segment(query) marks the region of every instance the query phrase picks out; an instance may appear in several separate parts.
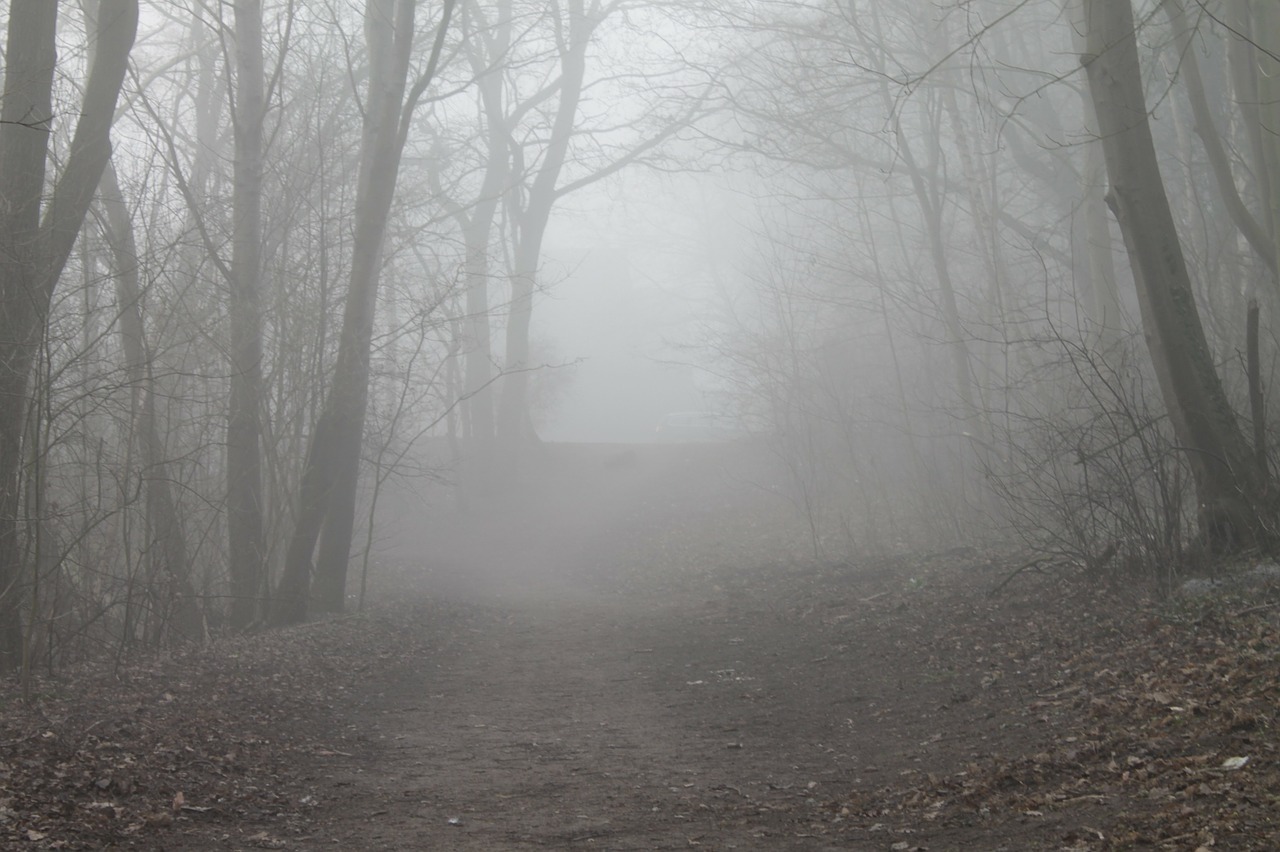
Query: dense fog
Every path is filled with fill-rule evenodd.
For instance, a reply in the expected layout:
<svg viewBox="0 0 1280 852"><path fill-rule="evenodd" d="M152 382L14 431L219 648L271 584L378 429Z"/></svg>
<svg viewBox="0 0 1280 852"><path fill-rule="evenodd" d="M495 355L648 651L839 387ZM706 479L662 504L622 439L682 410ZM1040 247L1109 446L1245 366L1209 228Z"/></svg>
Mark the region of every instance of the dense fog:
<svg viewBox="0 0 1280 852"><path fill-rule="evenodd" d="M584 517L637 515L680 476L770 518L781 541L820 561L940 551L963 546L1015 547L1089 571L1170 582L1199 556L1257 548L1276 530L1269 493L1276 264L1275 28L1268 8L1238 3L959 2L563 0L153 3L101 0L76 4L8 4L1 153L4 207L0 539L0 604L6 668L80 659L103 647L155 646L213 632L289 624L359 604L374 570L478 542L572 519L558 545L614 527Z"/></svg>
<svg viewBox="0 0 1280 852"><path fill-rule="evenodd" d="M1280 178L1280 3L1257 0L0 0L0 830L0 847L27 849L420 849L1061 850L1280 848L1280 565L1275 470Z"/></svg>

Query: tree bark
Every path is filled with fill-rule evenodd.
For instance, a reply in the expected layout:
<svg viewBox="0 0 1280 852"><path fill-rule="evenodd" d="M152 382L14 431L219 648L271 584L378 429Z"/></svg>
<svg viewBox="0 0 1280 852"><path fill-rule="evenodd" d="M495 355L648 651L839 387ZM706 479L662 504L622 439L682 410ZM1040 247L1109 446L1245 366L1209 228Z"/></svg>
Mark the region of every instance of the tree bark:
<svg viewBox="0 0 1280 852"><path fill-rule="evenodd" d="M1194 130L1202 142L1214 179L1214 183L1233 222L1271 274L1273 282L1277 282L1277 255L1273 238L1248 209L1238 191L1227 150L1214 124L1193 40L1196 31L1188 22L1180 0L1163 0L1162 6L1174 31L1180 74L1194 117Z"/></svg>
<svg viewBox="0 0 1280 852"><path fill-rule="evenodd" d="M493 375L493 359L489 307L490 250L493 224L499 204L510 180L510 155L507 124L504 112L504 81L501 65L506 59L511 43L512 12L510 0L497 3L490 36L484 30L489 27L478 4L469 4L467 17L474 20L478 28L469 33L468 57L477 82L486 128L487 156L484 177L477 202L461 219L465 250L467 350L465 354L464 407L471 437L476 444L480 464L485 465L495 431L493 396L489 388Z"/></svg>
<svg viewBox="0 0 1280 852"><path fill-rule="evenodd" d="M506 370L498 409L497 434L504 466L514 465L519 456L519 448L533 437L528 405L529 332L543 238L554 205L559 195L557 187L574 129L586 69L586 53L593 27L584 9L582 0L568 0L564 39L559 41L560 65L559 97L545 156L528 189L524 202L511 211L516 229L515 262L511 283L512 293L506 336ZM513 170L517 175L522 171L518 162Z"/></svg>
<svg viewBox="0 0 1280 852"><path fill-rule="evenodd" d="M989 463L992 430L983 407L973 364L973 358L948 260L944 231L942 195L949 189L940 177L936 145L927 171L919 162L900 120L895 118L893 126L898 152L910 180L928 242L930 258L937 282L946 346L950 351L954 390L960 404L965 428L984 462ZM877 70L883 74L878 87L879 99L890 115L896 112L888 85L889 71L883 55L875 53ZM883 46L885 38L878 8L872 7L863 38ZM936 133L941 132L936 116L932 125Z"/></svg>
<svg viewBox="0 0 1280 852"><path fill-rule="evenodd" d="M1246 311L1246 361L1255 462L1259 471L1262 489L1270 489L1270 474L1267 447L1266 422L1266 411L1264 403L1263 383L1259 339L1259 306L1256 299L1251 299L1248 303Z"/></svg>
<svg viewBox="0 0 1280 852"><path fill-rule="evenodd" d="M146 345L138 269L138 258L132 223L113 164L107 163L99 194L105 218L103 231L113 258L120 341L131 393L130 420L141 458L141 477L145 490L144 497L156 545L149 548L148 591L153 595L167 590L168 600L161 601L171 616L163 620L182 639L197 639L201 634L203 619L191 579L186 540L172 490L173 476L164 457L155 411L155 397Z"/></svg>
<svg viewBox="0 0 1280 852"><path fill-rule="evenodd" d="M27 2L10 4L5 61L5 91L0 113L0 197L6 201L0 214L0 671L15 666L19 659L22 632L20 623L21 569L19 522L22 443L32 365L47 325L54 288L64 268L110 153L110 130L136 32L138 17L138 0L102 0L95 36L97 47L90 68L79 117L63 171L42 214L52 112L52 84L56 63L57 2Z"/></svg>
<svg viewBox="0 0 1280 852"><path fill-rule="evenodd" d="M262 374L262 320L261 315L262 235L261 210L263 158L264 84L261 0L236 0L234 13L236 72L233 107L235 150L233 173L233 240L228 314L230 325L230 394L227 429L227 528L229 537L230 621L233 629L245 630L258 618L258 603L264 594L265 549L263 522L261 438Z"/></svg>
<svg viewBox="0 0 1280 852"><path fill-rule="evenodd" d="M1250 130L1259 145L1258 178L1262 189L1272 236L1272 243L1280 252L1280 145L1276 142L1280 131L1280 11L1274 3L1247 4L1252 13L1251 39L1245 48L1252 63L1255 83L1258 127ZM1239 6L1245 0L1234 0L1232 6ZM1280 260L1275 267L1280 268Z"/></svg>
<svg viewBox="0 0 1280 852"><path fill-rule="evenodd" d="M1216 549L1234 549L1258 542L1270 525L1256 464L1219 380L1204 333L1156 156L1139 66L1132 8L1128 0L1085 0L1086 52L1082 56L1097 117L1111 185L1108 201L1120 225L1133 271L1146 337L1166 406L1195 481L1202 535Z"/></svg>
<svg viewBox="0 0 1280 852"><path fill-rule="evenodd" d="M271 624L289 624L305 619L312 601L322 611L338 612L343 609L364 420L367 407L370 355L382 245L413 105L433 74L454 2L447 0L428 70L406 100L406 84L413 43L415 0L368 0L365 21L370 70L357 190L352 266L333 380L310 443L301 483L296 524L286 552L284 570L271 607ZM324 534L314 570L314 590L312 557L323 529Z"/></svg>
<svg viewBox="0 0 1280 852"><path fill-rule="evenodd" d="M930 255L937 280L947 344L951 351L955 386L967 427L978 441L980 455L986 460L991 445L991 429L979 401L971 355L948 262L943 226L941 201L932 196L908 140L899 124L895 122L898 148L909 176L921 213L929 243Z"/></svg>
<svg viewBox="0 0 1280 852"><path fill-rule="evenodd" d="M1085 131L1095 137L1085 142L1082 182L1083 195L1079 207L1082 236L1082 248L1086 258L1081 270L1087 283L1086 306L1087 316L1091 322L1090 335L1097 346L1104 352L1114 349L1120 338L1122 316L1113 253L1113 240L1105 203L1106 183L1106 164L1097 129L1097 118L1093 102L1085 90L1080 95ZM1087 53L1084 0L1073 0L1070 6L1073 48L1080 54Z"/></svg>

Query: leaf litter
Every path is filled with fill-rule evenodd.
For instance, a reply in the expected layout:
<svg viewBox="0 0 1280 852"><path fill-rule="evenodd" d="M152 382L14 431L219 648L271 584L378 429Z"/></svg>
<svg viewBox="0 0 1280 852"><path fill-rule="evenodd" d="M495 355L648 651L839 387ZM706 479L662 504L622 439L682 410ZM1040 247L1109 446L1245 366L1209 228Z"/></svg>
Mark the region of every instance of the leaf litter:
<svg viewBox="0 0 1280 852"><path fill-rule="evenodd" d="M677 601L682 625L657 639L618 634L619 655L655 670L670 656L693 676L671 681L683 694L671 704L721 719L728 736L714 741L707 760L748 761L756 777L706 785L674 781L681 807L643 814L694 845L712 847L735 830L743 848L796 848L833 842L869 849L1280 849L1280 736L1280 634L1274 585L1250 590L1248 597L1160 598L1135 586L1089 587L1062 576L1025 574L992 597L1000 559L978 555L741 567L680 558L677 543L665 542L677 572L627 576L624 593L635 602ZM457 634L468 640L503 623L495 615L478 627L466 607L433 602L428 616L415 604L128 661L115 672L88 667L40 682L38 699L27 706L6 691L0 738L0 845L29 849L196 848L213 841L241 848L309 848L337 820L361 821L319 779L326 761L357 758L376 775L381 754L354 707L393 670L403 670ZM790 757L802 745L854 764L821 780L783 781ZM694 668L690 658L713 646L735 659ZM465 832L477 820L453 814L439 820L449 832ZM664 769L673 780L687 772L683 758ZM619 677L619 702L640 684Z"/></svg>

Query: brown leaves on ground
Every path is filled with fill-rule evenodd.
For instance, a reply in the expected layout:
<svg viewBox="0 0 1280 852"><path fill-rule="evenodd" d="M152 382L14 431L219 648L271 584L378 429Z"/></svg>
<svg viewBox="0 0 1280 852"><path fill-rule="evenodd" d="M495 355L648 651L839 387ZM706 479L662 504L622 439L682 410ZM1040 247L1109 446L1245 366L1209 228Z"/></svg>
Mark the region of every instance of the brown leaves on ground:
<svg viewBox="0 0 1280 852"><path fill-rule="evenodd" d="M1032 740L1010 734L1023 748L981 756L952 772L910 775L908 782L859 791L832 806L848 819L896 824L909 832L916 826L986 829L1007 837L1009 824L1056 820L1063 826L1050 848L1280 849L1280 620L1280 588L1252 588L1249 596L1157 601L1119 590L1081 590L1050 577L1030 577L1009 587L1007 595L992 602L981 601L971 575L934 572L928 581L940 587L912 603L915 621L946 624L933 638L949 670L985 670L980 689L997 691L1016 676L1023 689L1004 691L1008 700L1021 701L1020 722L1003 723L1039 733Z"/></svg>
<svg viewBox="0 0 1280 852"><path fill-rule="evenodd" d="M358 734L338 728L330 709L373 671L413 648L412 640L384 621L370 618L332 619L293 630L221 641L203 649L179 649L163 657L87 667L39 681L37 699L25 705L9 690L0 694L5 709L0 722L0 846L39 849L154 848L156 830L181 833L184 826L214 819L264 827L253 844L274 849L304 822L308 811L306 759L360 747Z"/></svg>
<svg viewBox="0 0 1280 852"><path fill-rule="evenodd" d="M629 572L620 584L628 607L666 604L679 614L661 634L603 630L580 641L617 644L617 659L639 659L655 672L653 684L632 678L616 687L624 701L666 688L656 706L696 715L668 720L726 732L711 751L747 767L744 754L770 757L739 788L752 795L709 792L701 803L714 818L697 835L714 848L717 825L794 826L794 838L828 839L858 849L1280 849L1280 736L1280 589L1262 586L1238 596L1160 599L1124 587L1096 588L1053 574L1019 576L994 598L987 594L1004 575L971 551L933 558L750 570L738 566L681 564L658 577ZM6 693L0 728L0 846L31 849L203 848L219 836L241 848L304 848L325 820L345 819L333 789L319 790L327 763L357 754L363 771L379 772L377 737L351 711L394 670L412 671L411 658L434 654L458 636L483 634L472 610L435 601L429 619L410 602L374 616L338 619L113 666L87 667L40 683L38 700L27 706ZM795 754L818 737L844 768L796 794L786 788L764 801L770 777L788 772ZM727 654L750 678L689 688L688 660ZM679 776L681 764L649 769ZM505 618L501 607L484 611L489 619ZM668 642L667 657L647 651Z"/></svg>

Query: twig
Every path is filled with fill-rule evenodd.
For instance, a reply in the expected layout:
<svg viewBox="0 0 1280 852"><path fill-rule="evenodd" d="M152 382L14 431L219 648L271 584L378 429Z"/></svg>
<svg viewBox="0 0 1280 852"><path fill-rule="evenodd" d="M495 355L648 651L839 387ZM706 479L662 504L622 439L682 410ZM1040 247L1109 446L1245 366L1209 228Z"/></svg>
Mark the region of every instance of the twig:
<svg viewBox="0 0 1280 852"><path fill-rule="evenodd" d="M1017 568L988 592L988 597L993 597L996 595L1015 578L1024 571L1029 569L1036 568L1049 561L1049 557L1038 557L1025 563Z"/></svg>
<svg viewBox="0 0 1280 852"><path fill-rule="evenodd" d="M1234 612L1229 613L1229 617L1235 618L1275 608L1280 605L1280 603L1273 602L1273 603L1262 604L1253 606Z"/></svg>

